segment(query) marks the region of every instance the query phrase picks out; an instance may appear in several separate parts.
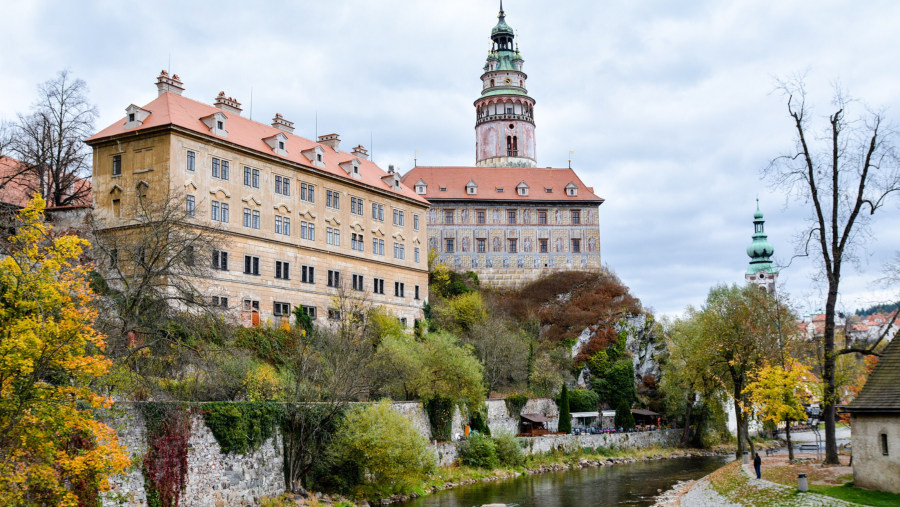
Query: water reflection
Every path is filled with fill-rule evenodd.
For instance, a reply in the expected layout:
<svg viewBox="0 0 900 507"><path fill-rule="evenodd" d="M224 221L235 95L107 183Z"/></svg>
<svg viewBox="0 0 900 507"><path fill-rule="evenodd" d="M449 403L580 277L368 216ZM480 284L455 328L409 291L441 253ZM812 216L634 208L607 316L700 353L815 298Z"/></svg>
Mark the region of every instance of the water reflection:
<svg viewBox="0 0 900 507"><path fill-rule="evenodd" d="M727 457L691 457L584 469L534 475L507 480L461 487L427 496L402 504L406 507L471 507L491 503L514 504L521 507L565 507L611 505L627 505L644 506L651 505L661 489L665 491L679 481L699 478L719 468L733 458Z"/></svg>

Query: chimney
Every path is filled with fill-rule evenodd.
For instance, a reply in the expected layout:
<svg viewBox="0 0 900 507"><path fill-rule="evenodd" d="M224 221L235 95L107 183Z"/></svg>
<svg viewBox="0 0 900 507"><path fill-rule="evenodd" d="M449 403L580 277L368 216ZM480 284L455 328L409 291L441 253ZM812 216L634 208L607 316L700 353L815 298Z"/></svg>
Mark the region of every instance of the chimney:
<svg viewBox="0 0 900 507"><path fill-rule="evenodd" d="M272 126L282 131L289 133L293 133L294 129L294 124L291 122L283 118L283 117L280 113L276 113L276 114L272 121Z"/></svg>
<svg viewBox="0 0 900 507"><path fill-rule="evenodd" d="M352 149L352 154L355 156L362 159L368 159L368 150L365 149L363 145L362 146L361 144Z"/></svg>
<svg viewBox="0 0 900 507"><path fill-rule="evenodd" d="M177 74L174 74L170 77L167 71L162 70L157 79L156 85L158 89L158 96L166 92L171 92L181 96L184 89L183 84Z"/></svg>
<svg viewBox="0 0 900 507"><path fill-rule="evenodd" d="M220 91L214 102L215 107L227 112L231 112L240 115L242 110L240 106L242 105L232 97L226 97L224 91Z"/></svg>
<svg viewBox="0 0 900 507"><path fill-rule="evenodd" d="M332 148L336 152L339 150L340 138L338 134L328 134L324 135L318 136L318 143Z"/></svg>
<svg viewBox="0 0 900 507"><path fill-rule="evenodd" d="M390 174L394 174L395 171L394 166L392 164L388 166L388 169L387 173Z"/></svg>

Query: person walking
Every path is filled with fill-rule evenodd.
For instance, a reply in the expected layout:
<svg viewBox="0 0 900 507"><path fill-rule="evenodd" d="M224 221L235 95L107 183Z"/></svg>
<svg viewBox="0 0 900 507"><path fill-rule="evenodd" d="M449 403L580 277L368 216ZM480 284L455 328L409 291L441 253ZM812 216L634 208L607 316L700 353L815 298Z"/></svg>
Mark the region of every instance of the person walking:
<svg viewBox="0 0 900 507"><path fill-rule="evenodd" d="M756 473L757 479L761 479L761 459L758 453L755 453L755 456L753 461L754 467Z"/></svg>

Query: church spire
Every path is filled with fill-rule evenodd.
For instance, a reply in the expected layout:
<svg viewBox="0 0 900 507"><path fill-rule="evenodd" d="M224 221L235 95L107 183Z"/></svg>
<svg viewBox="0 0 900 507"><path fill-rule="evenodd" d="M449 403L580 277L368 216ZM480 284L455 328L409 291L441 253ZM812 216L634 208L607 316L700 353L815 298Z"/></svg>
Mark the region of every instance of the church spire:
<svg viewBox="0 0 900 507"><path fill-rule="evenodd" d="M751 243L746 251L751 260L744 278L749 282L754 283L766 289L770 292L774 292L778 271L771 258L774 253L774 248L768 241L764 228L765 221L759 207L759 200L757 197L757 207L754 217L754 232Z"/></svg>

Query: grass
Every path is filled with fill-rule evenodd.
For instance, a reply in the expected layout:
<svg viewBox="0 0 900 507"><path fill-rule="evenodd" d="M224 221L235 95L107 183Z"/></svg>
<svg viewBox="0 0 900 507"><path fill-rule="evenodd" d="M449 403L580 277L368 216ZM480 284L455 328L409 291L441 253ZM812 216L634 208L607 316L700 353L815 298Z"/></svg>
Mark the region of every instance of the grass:
<svg viewBox="0 0 900 507"><path fill-rule="evenodd" d="M854 487L852 482L839 486L829 486L813 485L809 487L811 491L831 497L864 505L879 507L892 507L900 505L900 495L881 491L870 490Z"/></svg>
<svg viewBox="0 0 900 507"><path fill-rule="evenodd" d="M710 474L710 484L716 492L734 502L749 506L777 506L790 505L799 500L800 492L773 488L761 488L751 482L748 477L740 472L740 461L735 461Z"/></svg>

